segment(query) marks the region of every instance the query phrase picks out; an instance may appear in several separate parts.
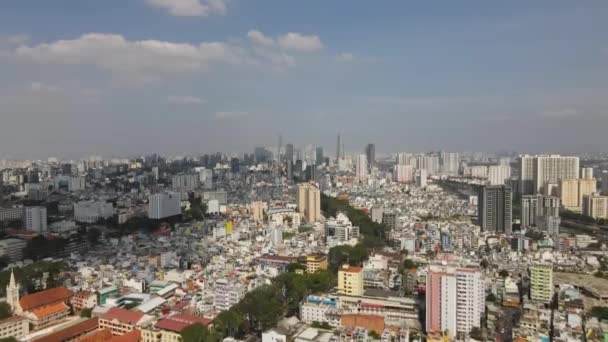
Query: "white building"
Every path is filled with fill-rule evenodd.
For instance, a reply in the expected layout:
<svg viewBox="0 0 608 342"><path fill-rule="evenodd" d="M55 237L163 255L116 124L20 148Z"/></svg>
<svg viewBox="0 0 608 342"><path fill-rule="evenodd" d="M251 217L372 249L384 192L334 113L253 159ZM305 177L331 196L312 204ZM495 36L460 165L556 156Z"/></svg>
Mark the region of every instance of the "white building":
<svg viewBox="0 0 608 342"><path fill-rule="evenodd" d="M365 183L367 181L368 173L367 162L367 158L365 154L362 154L357 156L355 168L355 173L357 181Z"/></svg>
<svg viewBox="0 0 608 342"><path fill-rule="evenodd" d="M426 316L427 332L432 333L439 333L447 331L449 336L453 338L459 333L468 334L473 327L480 327L480 321L485 308L485 288L483 276L479 268L471 267L463 267L444 265L430 265L427 275L426 294Z"/></svg>
<svg viewBox="0 0 608 342"><path fill-rule="evenodd" d="M18 239L14 238L10 238L6 239L0 240L0 256L6 256L12 261L17 261L22 260L23 256L23 250L26 246L27 243L23 240Z"/></svg>
<svg viewBox="0 0 608 342"><path fill-rule="evenodd" d="M287 338L286 335L282 334L279 333L274 330L268 330L270 331L263 332L262 335L262 342L287 342Z"/></svg>
<svg viewBox="0 0 608 342"><path fill-rule="evenodd" d="M336 214L336 218L332 218L328 219L325 223L325 230L326 238L328 245L338 245L343 244L351 240L355 240L359 238L359 227L353 226L352 223L344 213L340 212Z"/></svg>
<svg viewBox="0 0 608 342"><path fill-rule="evenodd" d="M503 165L492 165L488 167L488 179L490 185L504 185L506 181L510 178L511 174L511 167Z"/></svg>
<svg viewBox="0 0 608 342"><path fill-rule="evenodd" d="M34 207L26 207L25 210L24 220L25 222L25 228L28 230L43 233L48 231L47 222L47 211L46 207L40 206L36 206Z"/></svg>
<svg viewBox="0 0 608 342"><path fill-rule="evenodd" d="M449 153L445 152L441 154L442 172L443 174L450 175L456 175L458 174L459 162L459 157L458 153Z"/></svg>
<svg viewBox="0 0 608 342"><path fill-rule="evenodd" d="M111 218L114 214L114 209L112 203L99 201L82 201L80 202L74 203L74 220L78 222L89 223L94 223L101 219L106 219Z"/></svg>
<svg viewBox="0 0 608 342"><path fill-rule="evenodd" d="M176 192L166 192L162 193L158 193L150 195L148 199L149 200L148 215L149 219L162 219L182 214L181 213L181 194Z"/></svg>
<svg viewBox="0 0 608 342"><path fill-rule="evenodd" d="M414 178L414 167L411 165L406 165L398 164L394 166L393 173L393 178L395 182L404 183L408 183L413 182Z"/></svg>
<svg viewBox="0 0 608 342"><path fill-rule="evenodd" d="M579 158L575 157L555 155L539 155L535 156L527 155L522 155L520 158L520 192L524 194L542 193L547 183L556 183L561 179L579 179Z"/></svg>
<svg viewBox="0 0 608 342"><path fill-rule="evenodd" d="M183 191L188 192L194 191L199 185L199 174L179 174L175 175L171 178L172 189L179 191Z"/></svg>
<svg viewBox="0 0 608 342"><path fill-rule="evenodd" d="M416 185L419 187L426 187L427 185L427 170L425 169L418 169L416 173Z"/></svg>
<svg viewBox="0 0 608 342"><path fill-rule="evenodd" d="M244 296L246 292L245 287L241 283L234 281L230 281L226 279L219 279L214 283L213 305L214 309L218 312L225 311L231 307L239 302Z"/></svg>

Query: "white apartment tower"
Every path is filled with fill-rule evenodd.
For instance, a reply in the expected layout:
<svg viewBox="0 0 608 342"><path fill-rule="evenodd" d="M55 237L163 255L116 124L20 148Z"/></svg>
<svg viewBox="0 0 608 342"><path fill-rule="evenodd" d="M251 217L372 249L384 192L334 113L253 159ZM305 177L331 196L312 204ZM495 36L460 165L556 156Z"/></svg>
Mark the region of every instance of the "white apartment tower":
<svg viewBox="0 0 608 342"><path fill-rule="evenodd" d="M579 179L579 157L552 155L539 155L535 156L523 155L520 158L520 193L525 194L542 193L547 183L556 183L562 179Z"/></svg>
<svg viewBox="0 0 608 342"><path fill-rule="evenodd" d="M365 154L357 155L355 169L356 177L357 181L362 182L366 182L367 180L368 175L367 162L367 158Z"/></svg>
<svg viewBox="0 0 608 342"><path fill-rule="evenodd" d="M46 207L40 206L33 207L26 207L24 216L25 222L25 227L27 230L34 231L40 233L47 232L47 211Z"/></svg>

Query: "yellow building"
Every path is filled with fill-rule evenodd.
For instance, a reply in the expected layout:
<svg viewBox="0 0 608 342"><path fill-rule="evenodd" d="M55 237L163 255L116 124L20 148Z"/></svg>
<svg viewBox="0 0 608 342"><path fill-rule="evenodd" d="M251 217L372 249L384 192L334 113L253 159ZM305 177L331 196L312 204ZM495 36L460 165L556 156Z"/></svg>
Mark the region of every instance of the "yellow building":
<svg viewBox="0 0 608 342"><path fill-rule="evenodd" d="M358 296L362 296L364 292L364 285L363 269L360 267L356 267L346 264L341 267L338 273L338 293L342 295Z"/></svg>
<svg viewBox="0 0 608 342"><path fill-rule="evenodd" d="M546 303L550 302L553 292L553 273L552 265L544 264L538 264L531 267L531 300Z"/></svg>
<svg viewBox="0 0 608 342"><path fill-rule="evenodd" d="M29 321L26 317L14 316L0 321L0 339L2 339L10 337L14 337L18 339L28 334L30 330L29 327Z"/></svg>
<svg viewBox="0 0 608 342"><path fill-rule="evenodd" d="M320 218L321 214L320 207L320 190L315 184L311 183L303 183L298 185L298 189L297 202L298 211L304 218L307 223L311 223L316 221Z"/></svg>
<svg viewBox="0 0 608 342"><path fill-rule="evenodd" d="M597 182L595 178L589 179L564 179L560 180L559 189L561 202L563 207L568 210L578 212L582 212L583 198L584 196L592 194L596 191Z"/></svg>
<svg viewBox="0 0 608 342"><path fill-rule="evenodd" d="M596 219L608 219L608 196L601 196L597 194L591 194L583 196L583 214L592 217Z"/></svg>
<svg viewBox="0 0 608 342"><path fill-rule="evenodd" d="M314 254L312 255L308 255L306 258L306 271L309 273L313 273L319 270L327 270L328 266L327 256L326 255L318 254Z"/></svg>
<svg viewBox="0 0 608 342"><path fill-rule="evenodd" d="M250 205L250 210L251 218L256 222L262 222L264 219L264 210L267 209L267 205L265 202L257 201L256 202L252 202Z"/></svg>

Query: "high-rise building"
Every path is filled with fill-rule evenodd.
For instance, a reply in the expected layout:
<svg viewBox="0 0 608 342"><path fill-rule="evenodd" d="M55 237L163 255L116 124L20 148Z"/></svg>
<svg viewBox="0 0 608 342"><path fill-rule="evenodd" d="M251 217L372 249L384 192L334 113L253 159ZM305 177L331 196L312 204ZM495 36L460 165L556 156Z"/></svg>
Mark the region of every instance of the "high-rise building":
<svg viewBox="0 0 608 342"><path fill-rule="evenodd" d="M561 202L564 208L576 212L582 212L583 197L595 193L597 189L597 182L595 178L589 179L561 179L559 183L559 191Z"/></svg>
<svg viewBox="0 0 608 342"><path fill-rule="evenodd" d="M112 202L98 201L81 201L73 204L74 213L74 220L78 222L89 223L95 223L100 220L105 219L111 218L114 214L114 208Z"/></svg>
<svg viewBox="0 0 608 342"><path fill-rule="evenodd" d="M72 176L68 178L68 190L71 192L81 191L85 190L86 186L86 181L85 177L81 176Z"/></svg>
<svg viewBox="0 0 608 342"><path fill-rule="evenodd" d="M402 152L404 153L399 153L397 154L396 163L400 165L410 165L415 166L416 164L416 160L414 156L410 153L408 153Z"/></svg>
<svg viewBox="0 0 608 342"><path fill-rule="evenodd" d="M581 173L580 178L583 179L590 179L594 178L593 175L593 168L591 167L583 167L585 168L581 168Z"/></svg>
<svg viewBox="0 0 608 342"><path fill-rule="evenodd" d="M200 174L190 173L186 173L182 174L178 174L171 177L171 186L173 190L179 191L190 192L195 190L199 186L200 182Z"/></svg>
<svg viewBox="0 0 608 342"><path fill-rule="evenodd" d="M360 267L356 267L346 264L341 267L338 273L338 293L342 295L357 296L362 296L364 292L364 276L363 269Z"/></svg>
<svg viewBox="0 0 608 342"><path fill-rule="evenodd" d="M46 207L40 206L36 206L34 207L26 207L24 216L25 220L25 228L28 230L43 233L47 232L47 211Z"/></svg>
<svg viewBox="0 0 608 342"><path fill-rule="evenodd" d="M478 213L479 223L483 231L489 231L499 233L510 234L512 230L512 192L510 187L506 185L500 186L482 186L479 193L478 200Z"/></svg>
<svg viewBox="0 0 608 342"><path fill-rule="evenodd" d="M460 334L468 334L473 327L480 327L481 321L485 307L485 288L483 276L481 270L475 267L460 267L452 265L430 265L427 273L426 290L426 324L427 332L441 334L446 332L451 339Z"/></svg>
<svg viewBox="0 0 608 342"><path fill-rule="evenodd" d="M435 155L426 155L424 156L419 156L417 163L417 168L420 169L425 169L427 173L427 175L431 176L439 174L440 168L439 156Z"/></svg>
<svg viewBox="0 0 608 342"><path fill-rule="evenodd" d="M503 185L510 178L511 174L511 167L502 165L492 165L488 167L488 179L490 185Z"/></svg>
<svg viewBox="0 0 608 342"><path fill-rule="evenodd" d="M336 163L340 158L341 160L341 146L342 148L341 141L341 137L339 133L338 132L337 140L336 157Z"/></svg>
<svg viewBox="0 0 608 342"><path fill-rule="evenodd" d="M584 215L592 217L596 219L608 219L608 196L604 196L594 193L596 194L588 194L583 196L582 211Z"/></svg>
<svg viewBox="0 0 608 342"><path fill-rule="evenodd" d="M368 169L372 170L371 169L375 164L375 144L371 143L370 143L366 146L365 150L365 154L367 159L368 166Z"/></svg>
<svg viewBox="0 0 608 342"><path fill-rule="evenodd" d="M601 192L604 194L608 195L608 171L603 171L601 174Z"/></svg>
<svg viewBox="0 0 608 342"><path fill-rule="evenodd" d="M311 183L303 183L298 185L297 207L300 214L302 214L306 222L311 223L316 221L321 217L320 210L320 190L315 184Z"/></svg>
<svg viewBox="0 0 608 342"><path fill-rule="evenodd" d="M521 211L522 215L521 220L521 227L532 227L536 226L536 222L538 214L539 196L533 195L523 195L521 201Z"/></svg>
<svg viewBox="0 0 608 342"><path fill-rule="evenodd" d="M179 215L181 214L181 194L176 192L166 192L162 193L151 194L148 198L149 201L148 216L151 219L162 219Z"/></svg>
<svg viewBox="0 0 608 342"><path fill-rule="evenodd" d="M553 293L553 270L552 265L546 264L536 264L530 268L530 282L531 280L530 295L532 300L544 303L547 303L551 301Z"/></svg>
<svg viewBox="0 0 608 342"><path fill-rule="evenodd" d="M315 153L315 157L316 165L320 165L324 164L324 154L323 147L316 147Z"/></svg>
<svg viewBox="0 0 608 342"><path fill-rule="evenodd" d="M579 179L579 158L575 157L555 155L539 155L537 156L523 155L520 158L520 190L522 194L542 193L544 188L547 183L556 183L561 179Z"/></svg>
<svg viewBox="0 0 608 342"><path fill-rule="evenodd" d="M416 184L417 186L422 188L427 186L427 170L425 169L418 169L416 172L416 177L415 175L416 180Z"/></svg>
<svg viewBox="0 0 608 342"><path fill-rule="evenodd" d="M355 168L356 178L358 182L365 182L367 181L368 171L368 167L367 158L365 154L362 154L357 156Z"/></svg>
<svg viewBox="0 0 608 342"><path fill-rule="evenodd" d="M441 168L442 173L448 175L457 175L459 167L459 153L442 152L440 156L440 160Z"/></svg>
<svg viewBox="0 0 608 342"><path fill-rule="evenodd" d="M393 178L395 182L404 183L409 183L413 182L414 178L414 169L412 165L408 165L396 164L393 169Z"/></svg>
<svg viewBox="0 0 608 342"><path fill-rule="evenodd" d="M293 144L289 143L285 145L285 161L288 163L293 163L294 155L294 148Z"/></svg>

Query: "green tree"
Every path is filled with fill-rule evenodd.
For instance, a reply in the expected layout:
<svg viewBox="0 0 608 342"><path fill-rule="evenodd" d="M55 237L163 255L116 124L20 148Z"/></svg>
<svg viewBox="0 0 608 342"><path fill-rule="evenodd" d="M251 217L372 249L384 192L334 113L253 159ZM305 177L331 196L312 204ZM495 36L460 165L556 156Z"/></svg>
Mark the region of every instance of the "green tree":
<svg viewBox="0 0 608 342"><path fill-rule="evenodd" d="M0 342L19 342L19 340L18 340L14 337L7 337L5 338L0 338Z"/></svg>
<svg viewBox="0 0 608 342"><path fill-rule="evenodd" d="M497 298L496 297L493 293L491 293L487 295L486 300L486 301L491 302L496 302Z"/></svg>
<svg viewBox="0 0 608 342"><path fill-rule="evenodd" d="M80 317L86 318L90 318L92 314L92 309L90 308L86 308L80 311Z"/></svg>
<svg viewBox="0 0 608 342"><path fill-rule="evenodd" d="M483 340L482 332L480 328L478 327L473 327L469 333L469 336L474 339L477 340Z"/></svg>
<svg viewBox="0 0 608 342"><path fill-rule="evenodd" d="M242 326L244 321L242 313L238 312L234 307L230 309L222 312L214 319L214 331L223 336L234 336L238 333Z"/></svg>
<svg viewBox="0 0 608 342"><path fill-rule="evenodd" d="M369 330L368 336L373 339L376 340L380 339L380 336L376 331L372 330L370 332Z"/></svg>
<svg viewBox="0 0 608 342"><path fill-rule="evenodd" d="M410 259L405 259L403 263L403 269L406 270L414 269L418 267L418 265Z"/></svg>
<svg viewBox="0 0 608 342"><path fill-rule="evenodd" d="M489 265L488 261L485 259L483 259L480 263L480 267L484 269L487 269Z"/></svg>
<svg viewBox="0 0 608 342"><path fill-rule="evenodd" d="M218 339L211 333L207 327L201 324L197 323L187 327L182 330L180 334L183 342L208 342L217 341Z"/></svg>
<svg viewBox="0 0 608 342"><path fill-rule="evenodd" d="M12 316L12 310L9 304L5 302L1 302L0 305L0 320L8 318Z"/></svg>
<svg viewBox="0 0 608 342"><path fill-rule="evenodd" d="M509 276L509 272L506 270L504 269L500 271L499 274L502 278L507 278Z"/></svg>
<svg viewBox="0 0 608 342"><path fill-rule="evenodd" d="M590 312L591 316L598 318L600 320L608 320L608 307L605 307L593 306Z"/></svg>

